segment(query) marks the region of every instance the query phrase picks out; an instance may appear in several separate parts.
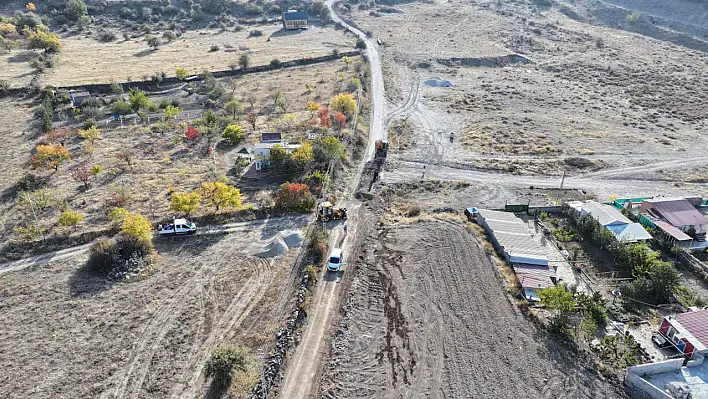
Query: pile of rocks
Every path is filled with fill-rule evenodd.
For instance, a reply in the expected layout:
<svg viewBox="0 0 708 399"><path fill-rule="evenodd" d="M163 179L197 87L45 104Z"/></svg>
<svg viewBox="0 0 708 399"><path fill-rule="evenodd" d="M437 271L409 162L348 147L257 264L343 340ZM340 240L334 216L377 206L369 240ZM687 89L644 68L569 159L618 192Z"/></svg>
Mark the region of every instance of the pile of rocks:
<svg viewBox="0 0 708 399"><path fill-rule="evenodd" d="M269 355L264 365L264 370L266 386L265 392L260 383L255 386L253 392L254 394L253 399L267 399L267 393L274 384L277 377L284 362L287 352L296 342L296 338L294 332L304 321L307 315L301 306L305 301L309 284L309 275L305 273L297 292L297 297L295 307L287 321L285 327L280 330L276 336L276 342L274 350Z"/></svg>
<svg viewBox="0 0 708 399"><path fill-rule="evenodd" d="M143 256L137 253L133 253L131 257L119 263L113 268L109 274L111 277L117 280L128 280L146 276L153 271L153 266L151 257L147 256Z"/></svg>

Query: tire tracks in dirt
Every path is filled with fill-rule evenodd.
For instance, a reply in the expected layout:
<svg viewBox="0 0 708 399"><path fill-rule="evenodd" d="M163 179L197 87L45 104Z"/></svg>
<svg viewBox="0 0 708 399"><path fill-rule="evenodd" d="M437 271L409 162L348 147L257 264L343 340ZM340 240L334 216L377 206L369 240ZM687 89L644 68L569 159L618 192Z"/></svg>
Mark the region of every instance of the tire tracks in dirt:
<svg viewBox="0 0 708 399"><path fill-rule="evenodd" d="M256 271L256 275L244 283L240 291L232 297L230 304L219 319L209 330L209 335L198 344L198 350L190 359L179 384L172 390L171 398L194 397L200 386L199 381L210 352L217 342L221 342L235 335L236 331L250 314L265 294L265 289L274 278L270 261L262 259L245 258L251 268Z"/></svg>
<svg viewBox="0 0 708 399"><path fill-rule="evenodd" d="M210 309L204 305L210 302L209 296L215 296L205 291L213 292L217 270L202 268L160 306L141 333L128 364L119 375L117 387L102 397L129 398L138 398L143 397L142 389L147 375L150 371L152 360L166 335L175 327L175 320L184 313L190 298L198 297L203 311L199 315L198 330L203 331L207 327L208 335L196 337L185 369L177 385L173 388L171 397L194 397L201 386L199 382L209 350L232 334L249 315L266 292L264 288L273 279L274 275L269 261L244 257L236 257L235 262L247 262L254 271L254 275L244 282L238 293L232 297L227 308L218 320L211 325L205 326L206 314Z"/></svg>
<svg viewBox="0 0 708 399"><path fill-rule="evenodd" d="M324 398L472 398L505 399L511 397L566 398L580 399L625 397L620 388L599 380L594 372L587 371L572 359L572 354L526 320L508 299L495 266L489 260L480 243L458 222L434 220L383 226L383 233L367 238L372 259L367 259L359 268L342 326L344 331L334 345L330 365L323 381ZM375 364L371 360L381 349L394 355L378 357ZM399 325L406 325L405 334L399 334ZM405 368L408 382L403 378ZM389 341L387 333L394 334ZM380 279L382 273L389 277Z"/></svg>

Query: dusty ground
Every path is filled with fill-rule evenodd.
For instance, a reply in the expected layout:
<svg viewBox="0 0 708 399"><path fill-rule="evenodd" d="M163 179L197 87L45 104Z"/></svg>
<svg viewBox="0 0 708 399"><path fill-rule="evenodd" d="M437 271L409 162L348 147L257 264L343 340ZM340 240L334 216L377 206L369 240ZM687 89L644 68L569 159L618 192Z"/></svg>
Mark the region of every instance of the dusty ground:
<svg viewBox="0 0 708 399"><path fill-rule="evenodd" d="M346 51L354 48L354 39L332 28L313 27L307 30L284 32L280 24L251 27L240 32L212 30L188 31L172 43L163 44L154 52L142 38L103 43L89 37L75 36L64 38L62 52L55 58L55 66L47 71L41 79L42 85L64 86L88 83L107 83L113 81L145 80L154 74L164 71L170 76L174 75L175 68L182 67L196 74L204 70L228 70L233 64L237 69L239 56L244 53L251 55L251 65L264 65L276 58L283 62L308 56L313 57L331 54L333 50ZM258 29L264 33L259 37L249 37L249 29ZM211 45L219 45L219 51L210 51Z"/></svg>
<svg viewBox="0 0 708 399"><path fill-rule="evenodd" d="M387 92L396 106L389 107L396 118L408 118L415 126L411 133L416 145L399 154L402 159L451 164L462 163L476 168L538 174L582 173L596 169L648 164L675 159L697 158L693 163L675 171L677 180L686 179L705 159L706 140L703 134L706 122L700 105L706 101L704 86L708 81L704 66L708 56L695 45L668 35L661 37L643 22L634 25L624 22L627 11L608 8L595 1L562 2L551 8L536 7L522 2L453 2L431 4L411 3L395 6L394 12L384 12L385 8L355 11L351 15L358 25L383 41L382 56L387 64ZM427 87L424 81L437 75L456 84L452 89ZM584 158L583 162L566 162L565 158ZM455 135L453 144L448 141L451 132Z"/></svg>
<svg viewBox="0 0 708 399"><path fill-rule="evenodd" d="M256 348L261 345L268 346L286 308L278 300L281 291L292 288L286 278L297 251L293 250L278 258L260 259L241 253L252 242L263 242L277 232L276 225L252 229L256 236L243 234L200 236L158 242L158 270L145 280L113 283L94 277L83 270L84 256L1 275L1 300L0 363L5 371L0 379L0 396L8 398L145 397L203 397L209 388L202 373L207 354L216 345L226 342L244 346L250 351L248 371L234 378L232 390L237 397L245 397L257 378Z"/></svg>
<svg viewBox="0 0 708 399"><path fill-rule="evenodd" d="M620 388L598 379L597 375L572 360L576 357L525 319L508 299L493 264L489 261L482 245L458 222L432 219L383 225L369 238L366 253L357 264L352 283L352 293L345 304L347 310L333 344L332 355L321 389L323 397L369 398L412 397L506 398L516 396L543 398L626 398Z"/></svg>

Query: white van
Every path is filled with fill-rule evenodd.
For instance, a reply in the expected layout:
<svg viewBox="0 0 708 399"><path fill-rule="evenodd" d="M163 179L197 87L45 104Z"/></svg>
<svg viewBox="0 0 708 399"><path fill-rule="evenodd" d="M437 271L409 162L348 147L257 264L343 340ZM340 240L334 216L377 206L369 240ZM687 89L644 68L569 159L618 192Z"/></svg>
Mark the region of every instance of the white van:
<svg viewBox="0 0 708 399"><path fill-rule="evenodd" d="M330 271L339 271L341 266L344 264L344 258L342 249L336 248L331 251L328 262L327 269Z"/></svg>

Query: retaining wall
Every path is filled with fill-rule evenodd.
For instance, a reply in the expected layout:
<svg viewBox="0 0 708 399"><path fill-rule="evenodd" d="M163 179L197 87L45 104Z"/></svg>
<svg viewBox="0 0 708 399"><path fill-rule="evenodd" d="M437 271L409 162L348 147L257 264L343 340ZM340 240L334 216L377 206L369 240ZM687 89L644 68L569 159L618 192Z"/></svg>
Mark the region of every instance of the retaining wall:
<svg viewBox="0 0 708 399"><path fill-rule="evenodd" d="M671 399L671 397L660 388L655 386L641 377L644 375L651 375L679 370L682 369L684 358L670 360L634 366L628 368L625 377L625 384L635 389L642 391L654 399Z"/></svg>

